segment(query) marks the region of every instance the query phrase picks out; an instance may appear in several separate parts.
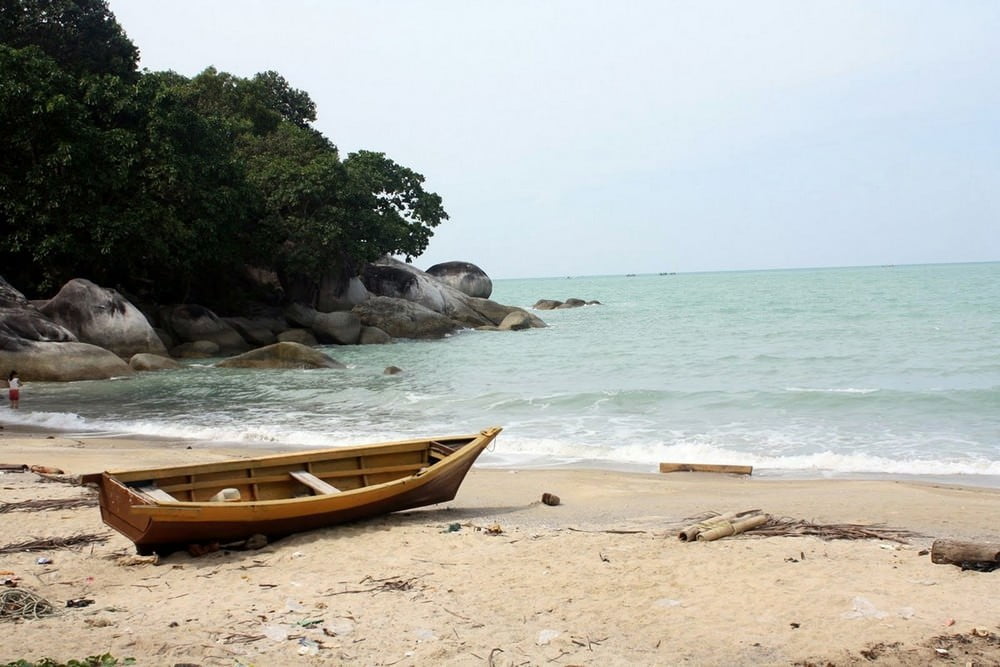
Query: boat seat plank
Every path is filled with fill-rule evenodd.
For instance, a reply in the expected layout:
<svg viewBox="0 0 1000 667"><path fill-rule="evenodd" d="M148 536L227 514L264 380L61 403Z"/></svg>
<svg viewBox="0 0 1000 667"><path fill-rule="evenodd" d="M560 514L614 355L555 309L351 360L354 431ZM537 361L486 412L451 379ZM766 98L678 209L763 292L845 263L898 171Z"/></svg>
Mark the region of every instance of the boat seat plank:
<svg viewBox="0 0 1000 667"><path fill-rule="evenodd" d="M141 485L134 488L142 494L157 502L165 502L174 503L179 502L176 498L165 491L164 490L152 485Z"/></svg>
<svg viewBox="0 0 1000 667"><path fill-rule="evenodd" d="M318 493L323 495L330 494L339 493L340 489L320 479L308 471L290 471L289 474L295 479L301 483L313 489Z"/></svg>

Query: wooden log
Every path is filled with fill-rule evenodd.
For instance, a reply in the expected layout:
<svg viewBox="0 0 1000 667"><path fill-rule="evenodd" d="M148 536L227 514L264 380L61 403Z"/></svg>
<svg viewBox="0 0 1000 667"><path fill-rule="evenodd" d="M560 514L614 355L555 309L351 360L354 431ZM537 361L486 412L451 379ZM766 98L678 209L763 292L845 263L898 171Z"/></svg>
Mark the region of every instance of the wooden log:
<svg viewBox="0 0 1000 667"><path fill-rule="evenodd" d="M659 467L659 473L682 472L708 472L747 475L752 475L752 466L709 464L685 463L680 463L660 462Z"/></svg>
<svg viewBox="0 0 1000 667"><path fill-rule="evenodd" d="M949 539L938 539L933 542L931 552L931 562L938 564L952 564L959 565L963 563L995 563L1000 562L1000 542L985 541L981 542L962 541Z"/></svg>
<svg viewBox="0 0 1000 667"><path fill-rule="evenodd" d="M713 541L730 535L734 535L742 533L764 524L768 519L767 515L761 514L730 522L725 522L699 534L697 538L698 541Z"/></svg>

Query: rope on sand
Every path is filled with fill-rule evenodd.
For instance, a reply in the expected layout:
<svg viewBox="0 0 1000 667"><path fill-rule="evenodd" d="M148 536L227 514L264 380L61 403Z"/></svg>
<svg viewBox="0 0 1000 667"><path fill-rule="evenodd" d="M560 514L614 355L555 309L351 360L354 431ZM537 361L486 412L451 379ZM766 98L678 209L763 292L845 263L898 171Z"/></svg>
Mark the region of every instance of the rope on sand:
<svg viewBox="0 0 1000 667"><path fill-rule="evenodd" d="M52 604L31 591L24 589L14 588L0 591L0 620L14 620L20 618L32 618L36 619L46 616L53 616L56 612Z"/></svg>

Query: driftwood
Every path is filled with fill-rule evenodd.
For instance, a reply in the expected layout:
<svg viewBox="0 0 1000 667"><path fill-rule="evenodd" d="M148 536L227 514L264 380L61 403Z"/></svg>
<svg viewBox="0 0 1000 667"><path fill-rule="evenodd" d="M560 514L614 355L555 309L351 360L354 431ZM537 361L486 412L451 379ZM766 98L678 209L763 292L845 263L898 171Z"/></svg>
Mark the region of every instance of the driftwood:
<svg viewBox="0 0 1000 667"><path fill-rule="evenodd" d="M27 464L4 464L0 463L0 472L25 472L29 469Z"/></svg>
<svg viewBox="0 0 1000 667"><path fill-rule="evenodd" d="M752 466L709 464L685 463L680 463L660 462L659 467L659 473L684 472L708 472L747 475L752 475Z"/></svg>
<svg viewBox="0 0 1000 667"><path fill-rule="evenodd" d="M730 535L745 533L749 537L798 536L814 536L825 540L844 539L881 539L907 544L907 538L922 536L918 533L906 529L886 527L880 524L865 525L857 524L818 524L799 519L764 514L757 509L740 512L730 512L723 514L702 514L685 520L686 526L677 534L680 541L708 541ZM727 524L742 524L737 532L730 532ZM757 517L765 517L764 521ZM707 537L701 538L704 533ZM716 533L710 533L716 529Z"/></svg>
<svg viewBox="0 0 1000 667"><path fill-rule="evenodd" d="M987 541L977 542L963 541L948 539L938 539L933 542L931 552L931 562L938 564L951 564L960 566L964 569L975 569L987 571L1000 568L1000 542L991 542Z"/></svg>
<svg viewBox="0 0 1000 667"><path fill-rule="evenodd" d="M0 546L0 554L30 551L40 551L59 548L66 548L107 541L109 537L108 533L102 534L80 534L64 538L36 538L22 542Z"/></svg>
<svg viewBox="0 0 1000 667"><path fill-rule="evenodd" d="M91 507L99 505L99 499L95 496L91 497L86 497L63 499L40 499L6 503L0 503L0 514L18 511L43 511L69 509L80 507Z"/></svg>

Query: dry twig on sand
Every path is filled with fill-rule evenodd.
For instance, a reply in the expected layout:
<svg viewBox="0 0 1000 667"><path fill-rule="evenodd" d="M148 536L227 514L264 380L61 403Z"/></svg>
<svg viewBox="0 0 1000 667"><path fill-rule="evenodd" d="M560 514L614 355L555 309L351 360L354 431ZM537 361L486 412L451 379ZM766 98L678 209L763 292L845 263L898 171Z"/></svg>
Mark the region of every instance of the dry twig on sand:
<svg viewBox="0 0 1000 667"><path fill-rule="evenodd" d="M24 511L44 511L69 509L81 507L93 507L98 505L99 501L97 497L77 497L79 498L55 499L40 499L6 503L0 503L0 514L9 512Z"/></svg>
<svg viewBox="0 0 1000 667"><path fill-rule="evenodd" d="M906 538L921 537L921 534L906 529L887 527L882 524L818 524L799 519L771 516L765 524L743 534L750 537L785 536L815 536L825 540L834 540L838 539L849 540L872 539L888 540L903 544L908 543Z"/></svg>
<svg viewBox="0 0 1000 667"><path fill-rule="evenodd" d="M64 538L57 537L51 538L35 538L23 542L8 544L0 547L0 554L28 551L40 551L61 548L67 548L107 541L110 536L106 533L101 534L91 533L83 533Z"/></svg>

